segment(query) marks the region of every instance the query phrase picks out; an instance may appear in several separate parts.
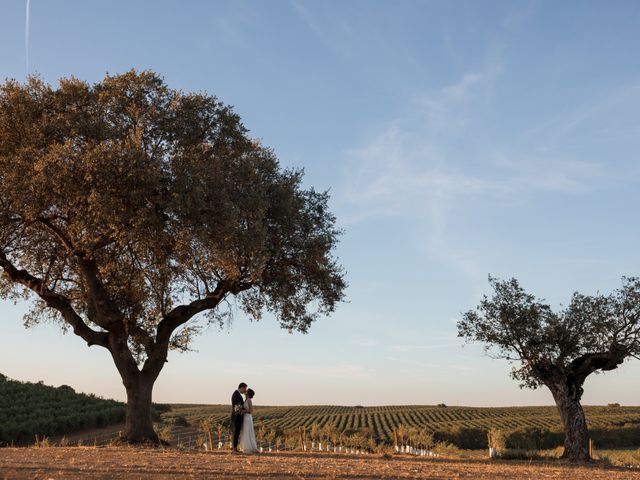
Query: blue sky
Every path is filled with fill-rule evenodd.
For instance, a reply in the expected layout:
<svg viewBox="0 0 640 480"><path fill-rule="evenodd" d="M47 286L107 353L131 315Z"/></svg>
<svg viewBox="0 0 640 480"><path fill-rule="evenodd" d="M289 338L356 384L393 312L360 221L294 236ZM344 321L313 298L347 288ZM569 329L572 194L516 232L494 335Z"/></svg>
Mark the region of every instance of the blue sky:
<svg viewBox="0 0 640 480"><path fill-rule="evenodd" d="M567 302L572 292L607 292L620 285L620 276L640 274L638 235L640 112L640 3L632 1L600 2L353 1L57 2L31 0L28 43L23 0L6 0L0 16L0 77L23 80L28 69L52 83L69 74L91 81L132 68L157 70L173 88L204 90L233 105L253 135L275 149L284 166L305 167L307 186L332 190L331 206L345 232L337 253L348 273L348 300L332 317L319 320L307 335L282 332L271 318L254 324L238 313L229 329L210 329L194 343L195 353L172 354L155 388L155 401L223 403L239 380L253 385L261 404L428 404L505 405L553 403L549 392L522 390L508 377L509 365L484 357L480 346L464 346L456 337L455 320L487 291L487 274L518 277L526 288L556 306ZM20 319L26 306L1 303L0 372L16 379L73 385L76 389L123 400L125 392L106 350L89 348L72 335L61 336L54 325L42 325L25 332ZM584 403L638 403L640 361L586 381Z"/></svg>

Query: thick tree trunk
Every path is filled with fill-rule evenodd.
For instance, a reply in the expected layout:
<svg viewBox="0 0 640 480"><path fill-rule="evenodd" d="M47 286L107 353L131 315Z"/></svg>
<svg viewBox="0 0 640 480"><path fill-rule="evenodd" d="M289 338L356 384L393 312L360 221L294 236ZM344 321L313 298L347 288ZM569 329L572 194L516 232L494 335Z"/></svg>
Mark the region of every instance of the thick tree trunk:
<svg viewBox="0 0 640 480"><path fill-rule="evenodd" d="M562 457L572 461L579 461L581 462L590 460L589 449L589 437L585 415L582 407L580 401L583 391L581 386L567 382L563 382L550 386L563 424L565 433L564 452Z"/></svg>
<svg viewBox="0 0 640 480"><path fill-rule="evenodd" d="M153 427L152 412L152 393L154 384L164 364L161 359L167 357L158 356L156 362L150 362L154 368L139 369L128 347L126 338L118 332L109 335L109 349L122 379L127 395L127 410L125 428L121 435L121 441L128 443L142 443L161 444L160 440ZM161 351L166 353L166 349Z"/></svg>
<svg viewBox="0 0 640 480"><path fill-rule="evenodd" d="M160 440L153 427L152 410L152 391L154 382L140 373L125 383L127 395L127 413L125 427L121 437L122 441L129 443L148 443L159 444Z"/></svg>

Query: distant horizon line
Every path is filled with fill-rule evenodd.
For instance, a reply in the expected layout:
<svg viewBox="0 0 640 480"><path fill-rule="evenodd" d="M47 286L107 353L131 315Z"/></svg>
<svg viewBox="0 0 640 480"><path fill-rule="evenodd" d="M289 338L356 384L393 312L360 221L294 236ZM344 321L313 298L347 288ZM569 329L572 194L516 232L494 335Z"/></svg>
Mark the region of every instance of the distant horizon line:
<svg viewBox="0 0 640 480"><path fill-rule="evenodd" d="M554 403L520 405L497 405L483 406L468 404L448 404L442 402L438 404L395 403L371 404L354 404L350 405L309 403L287 404L257 404L256 408L283 408L306 407L331 407L354 408L372 408L395 407L421 407L444 408L471 408L482 409L513 408L523 409L537 407L557 407ZM69 386L77 393L88 395L92 395L101 399L110 400L126 404L126 400L121 400L114 398L107 398L92 392L82 392L67 384L63 384L56 386L46 383L42 380L37 381L19 380L0 373L0 377L4 377L9 380L22 383L33 384L41 383L52 388L58 388L62 386ZM168 402L154 399L151 403L181 406L228 407L228 403ZM628 408L640 407L640 405L627 404L615 402L611 402L608 404L582 404L583 407L607 407L615 405Z"/></svg>
<svg viewBox="0 0 640 480"><path fill-rule="evenodd" d="M474 408L481 409L504 408L516 408L523 409L535 407L556 407L556 404L540 404L518 405L499 405L485 406L457 404L442 404L445 406L439 406L439 404L402 404L398 403L390 404L361 404L350 405L328 404L305 404L280 404L276 405L266 404L257 404L256 408L313 407L331 407L354 408L373 408L396 407L421 407L446 408ZM157 404L189 406L225 407L230 406L230 404L222 403L203 403L181 402L170 402L152 401ZM616 402L609 404L582 404L583 407L608 407ZM634 405L618 403L617 406L628 408L640 407L640 405ZM612 406L609 408L618 408Z"/></svg>

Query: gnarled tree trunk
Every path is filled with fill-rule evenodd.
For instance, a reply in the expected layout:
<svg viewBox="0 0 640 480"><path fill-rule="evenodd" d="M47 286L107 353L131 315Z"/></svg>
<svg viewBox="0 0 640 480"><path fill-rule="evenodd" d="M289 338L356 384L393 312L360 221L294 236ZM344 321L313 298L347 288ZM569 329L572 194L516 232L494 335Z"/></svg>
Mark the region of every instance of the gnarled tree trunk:
<svg viewBox="0 0 640 480"><path fill-rule="evenodd" d="M549 385L555 400L565 431L564 452L562 457L572 461L590 461L589 448L589 437L585 414L580 402L583 391L582 386L569 380L558 382Z"/></svg>
<svg viewBox="0 0 640 480"><path fill-rule="evenodd" d="M126 339L117 334L111 333L109 349L122 379L127 395L127 408L125 424L125 428L121 435L120 440L126 443L145 443L158 444L162 443L153 427L152 408L152 393L154 384L164 364L166 357L167 348L156 348L152 358L148 358L142 370L139 369L137 364L128 348Z"/></svg>
<svg viewBox="0 0 640 480"><path fill-rule="evenodd" d="M154 381L148 378L144 374L139 373L136 378L129 378L125 385L127 394L127 409L125 427L121 437L122 440L128 443L148 443L159 444L160 440L153 427L152 410L152 393Z"/></svg>

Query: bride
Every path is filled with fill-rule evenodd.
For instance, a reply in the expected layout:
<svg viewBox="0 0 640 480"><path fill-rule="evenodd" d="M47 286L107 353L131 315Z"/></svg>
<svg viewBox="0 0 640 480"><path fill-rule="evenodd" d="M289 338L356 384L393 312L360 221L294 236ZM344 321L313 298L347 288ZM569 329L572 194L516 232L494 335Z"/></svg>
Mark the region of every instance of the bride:
<svg viewBox="0 0 640 480"><path fill-rule="evenodd" d="M247 397L244 403L243 408L245 412L243 416L243 421L239 441L239 449L244 453L254 453L258 451L252 417L253 409L252 399L255 394L254 390L248 388L247 393Z"/></svg>

